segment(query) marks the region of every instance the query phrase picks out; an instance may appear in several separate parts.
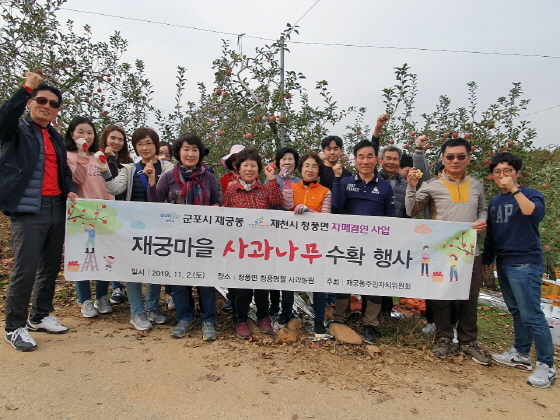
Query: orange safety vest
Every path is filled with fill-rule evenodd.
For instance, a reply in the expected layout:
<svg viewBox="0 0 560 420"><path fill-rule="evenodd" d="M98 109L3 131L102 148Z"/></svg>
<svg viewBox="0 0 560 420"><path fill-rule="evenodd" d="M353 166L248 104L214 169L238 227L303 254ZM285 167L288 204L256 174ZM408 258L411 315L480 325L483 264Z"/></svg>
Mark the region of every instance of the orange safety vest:
<svg viewBox="0 0 560 420"><path fill-rule="evenodd" d="M311 184L306 188L304 185L303 181L292 184L294 203L294 207L299 204L303 204L317 212L321 212L324 199L330 191L329 189L317 183Z"/></svg>

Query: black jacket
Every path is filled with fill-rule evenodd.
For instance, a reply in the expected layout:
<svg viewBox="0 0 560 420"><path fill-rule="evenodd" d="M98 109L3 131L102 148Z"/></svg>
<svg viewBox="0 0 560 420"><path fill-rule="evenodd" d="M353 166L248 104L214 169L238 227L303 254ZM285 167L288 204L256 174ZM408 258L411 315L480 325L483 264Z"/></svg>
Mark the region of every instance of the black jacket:
<svg viewBox="0 0 560 420"><path fill-rule="evenodd" d="M42 137L40 129L34 125L30 117L20 119L26 109L27 102L30 98L30 94L23 88L19 88L11 98L0 107L0 210L5 213L11 213L15 212L40 158L41 154L44 154ZM77 192L72 180L72 174L67 162L67 156L62 137L50 124L48 128L57 156L59 172L59 186L65 196L70 192Z"/></svg>

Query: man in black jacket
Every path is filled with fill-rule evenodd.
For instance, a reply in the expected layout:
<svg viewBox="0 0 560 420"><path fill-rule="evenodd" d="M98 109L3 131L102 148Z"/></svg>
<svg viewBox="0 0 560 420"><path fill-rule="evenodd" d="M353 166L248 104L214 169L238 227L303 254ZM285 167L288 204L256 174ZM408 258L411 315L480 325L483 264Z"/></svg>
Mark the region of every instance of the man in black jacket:
<svg viewBox="0 0 560 420"><path fill-rule="evenodd" d="M62 100L62 94L58 89L43 83L40 74L27 72L23 86L0 108L0 210L11 217L12 242L14 257L14 265L6 296L5 311L5 339L16 349L22 351L33 351L37 346L27 329L52 333L65 333L68 329L52 317L55 283L60 267L65 228L66 202L67 197L74 202L77 196L68 164L62 138L50 124L58 113ZM33 296L31 313L27 314L32 292ZM21 120L27 105L30 115Z"/></svg>

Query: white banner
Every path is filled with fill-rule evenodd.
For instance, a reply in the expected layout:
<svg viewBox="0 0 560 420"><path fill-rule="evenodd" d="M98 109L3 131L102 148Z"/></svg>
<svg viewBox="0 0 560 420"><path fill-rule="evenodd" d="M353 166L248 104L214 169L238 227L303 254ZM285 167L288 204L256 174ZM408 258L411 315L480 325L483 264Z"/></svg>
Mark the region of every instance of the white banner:
<svg viewBox="0 0 560 420"><path fill-rule="evenodd" d="M112 280L151 283L346 293L439 299L468 299L476 235L471 223L446 222L415 219L307 213L299 216L287 211L241 209L156 203L93 200L79 200L76 204L68 203L65 251L65 276L67 280Z"/></svg>

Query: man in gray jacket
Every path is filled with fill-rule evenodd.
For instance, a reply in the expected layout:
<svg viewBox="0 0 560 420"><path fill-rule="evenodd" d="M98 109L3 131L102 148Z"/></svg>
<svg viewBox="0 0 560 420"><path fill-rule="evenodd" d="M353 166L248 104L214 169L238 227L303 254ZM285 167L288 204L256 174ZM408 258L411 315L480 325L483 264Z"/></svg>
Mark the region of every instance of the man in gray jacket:
<svg viewBox="0 0 560 420"><path fill-rule="evenodd" d="M59 334L67 332L68 328L62 325L49 313L54 310L52 302L55 290L55 283L60 267L65 230L66 208L66 197L74 201L77 196L61 135L50 125L58 113L62 102L62 94L58 89L43 83L40 74L28 72L23 85L0 109L0 210L11 217L11 225L14 265L6 296L5 311L5 339L16 349L22 351L33 351L37 346L27 329ZM27 314L32 292L33 296L31 314ZM21 120L27 106L30 115Z"/></svg>

